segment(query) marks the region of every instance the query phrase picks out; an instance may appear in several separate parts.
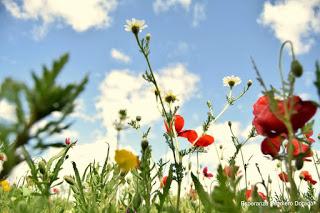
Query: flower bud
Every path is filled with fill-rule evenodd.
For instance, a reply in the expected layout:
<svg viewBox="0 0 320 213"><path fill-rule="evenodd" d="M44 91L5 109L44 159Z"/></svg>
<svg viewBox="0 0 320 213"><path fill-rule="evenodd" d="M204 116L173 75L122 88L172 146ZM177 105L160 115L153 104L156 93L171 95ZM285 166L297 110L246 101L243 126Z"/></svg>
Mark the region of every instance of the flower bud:
<svg viewBox="0 0 320 213"><path fill-rule="evenodd" d="M232 126L232 122L230 121L228 121L228 126L231 127Z"/></svg>
<svg viewBox="0 0 320 213"><path fill-rule="evenodd" d="M71 143L71 142L70 138L66 138L65 140L65 144L68 145L72 144Z"/></svg>
<svg viewBox="0 0 320 213"><path fill-rule="evenodd" d="M149 144L147 139L143 139L141 143L141 147L144 152L147 148L148 148Z"/></svg>
<svg viewBox="0 0 320 213"><path fill-rule="evenodd" d="M41 174L45 174L46 172L46 164L45 160L42 159L38 164L38 167Z"/></svg>
<svg viewBox="0 0 320 213"><path fill-rule="evenodd" d="M299 61L297 60L293 60L291 63L291 71L294 75L296 77L301 77L303 73L303 68Z"/></svg>
<svg viewBox="0 0 320 213"><path fill-rule="evenodd" d="M64 176L64 179L68 184L73 185L75 184L75 181L73 177L69 176Z"/></svg>
<svg viewBox="0 0 320 213"><path fill-rule="evenodd" d="M302 168L304 164L303 155L299 155L296 160L295 163L296 169L298 170L302 169Z"/></svg>
<svg viewBox="0 0 320 213"><path fill-rule="evenodd" d="M149 42L151 38L151 34L149 33L147 33L146 36L146 40Z"/></svg>
<svg viewBox="0 0 320 213"><path fill-rule="evenodd" d="M252 79L251 81L250 79L247 83L247 86L250 87L253 83Z"/></svg>
<svg viewBox="0 0 320 213"><path fill-rule="evenodd" d="M141 116L136 116L136 121L139 121L137 122L141 121L142 117L141 119Z"/></svg>

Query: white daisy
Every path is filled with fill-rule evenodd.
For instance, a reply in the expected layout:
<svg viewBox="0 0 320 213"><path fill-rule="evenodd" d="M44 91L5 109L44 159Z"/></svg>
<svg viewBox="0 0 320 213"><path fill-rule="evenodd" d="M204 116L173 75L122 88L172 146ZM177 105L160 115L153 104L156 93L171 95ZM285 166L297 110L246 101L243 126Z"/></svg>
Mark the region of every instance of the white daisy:
<svg viewBox="0 0 320 213"><path fill-rule="evenodd" d="M126 20L126 24L124 25L125 29L125 31L132 32L135 34L137 34L143 30L143 29L147 27L147 25L146 25L144 20L140 20L133 18L130 20Z"/></svg>
<svg viewBox="0 0 320 213"><path fill-rule="evenodd" d="M231 75L233 76L227 76L223 78L223 82L224 86L226 86L232 88L232 87L237 85L241 83L241 79L237 76Z"/></svg>

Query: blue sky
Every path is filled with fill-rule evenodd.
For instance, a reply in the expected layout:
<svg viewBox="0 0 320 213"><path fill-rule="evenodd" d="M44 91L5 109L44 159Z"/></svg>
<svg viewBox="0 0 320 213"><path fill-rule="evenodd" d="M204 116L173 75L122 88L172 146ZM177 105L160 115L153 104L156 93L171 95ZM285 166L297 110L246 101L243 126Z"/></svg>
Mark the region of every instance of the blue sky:
<svg viewBox="0 0 320 213"><path fill-rule="evenodd" d="M190 85L186 85L183 77L179 83L191 93L183 95L183 104L180 112L185 116L187 129L200 126L206 115L206 101L211 100L217 113L223 106L227 89L222 83L222 77L229 75L238 75L243 83L234 90L239 92L249 79L255 80L255 75L250 60L251 56L255 59L267 84L279 85L277 69L279 50L282 40L291 39L297 46L298 58L304 66L305 74L297 83L297 93L309 99L317 99L313 84L315 61L320 59L319 34L320 30L319 13L315 12L319 5L319 1L310 1L296 0L290 3L278 0L270 2L250 1L161 0L148 1L120 0L94 0L98 5L87 4L69 7L69 3L51 6L37 5L31 0L18 1L6 0L0 5L0 80L8 76L30 82L30 70L40 72L42 64L50 64L53 59L66 52L70 53L71 58L60 77L61 83L79 81L85 74L89 73L90 81L81 97L81 110L72 118L76 121L72 129L79 139L79 143L92 143L99 137L115 140L107 134L109 122L113 115L108 114L109 108L102 113L97 110L97 102L105 103L100 87L110 77L109 73L125 73L132 77L137 77L145 70L146 65L132 35L124 30L125 20L133 18L144 19L148 26L141 35L150 32L152 36L151 51L151 61L155 70L170 69L181 64L185 74L196 80ZM261 92L261 88L256 81L249 92L223 116L219 123L230 120L234 121L241 125L240 130L245 130L252 120L252 106ZM158 115L152 118L150 124L154 131L151 143L157 151L154 156L160 157L167 151L162 136L162 122ZM123 138L122 145L131 147L139 153L139 141L136 133L129 131ZM113 48L130 58L129 63L113 58L110 53ZM120 80L114 83L123 88L131 86ZM298 19L295 12L300 7L302 16ZM87 16L85 14L99 14L103 12L101 17ZM105 2L106 6L99 9L100 2ZM84 119L83 115L88 116L95 119ZM279 6L283 14L278 12ZM289 62L289 56L284 58Z"/></svg>

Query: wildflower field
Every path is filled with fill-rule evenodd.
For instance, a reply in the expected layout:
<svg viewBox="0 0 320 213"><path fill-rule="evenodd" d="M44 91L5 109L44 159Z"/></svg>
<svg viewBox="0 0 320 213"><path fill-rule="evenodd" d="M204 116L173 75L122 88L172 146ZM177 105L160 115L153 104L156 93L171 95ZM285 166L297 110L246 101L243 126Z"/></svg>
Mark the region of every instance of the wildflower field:
<svg viewBox="0 0 320 213"><path fill-rule="evenodd" d="M75 212L91 213L114 212L136 213L155 212L320 212L320 162L317 145L320 141L319 118L318 110L320 102L320 67L317 61L307 72L295 51L295 43L287 39L279 45L271 83L265 78L269 73L257 63L253 55L248 62L251 68L251 76L226 75L223 79L219 79L220 85L226 92L220 100L202 101L201 119L196 119L199 126L194 126L188 113L182 106L184 96L170 88L176 86L168 80L163 83L159 72L154 69L153 60L158 50L153 49L154 41L146 21L133 18L125 21L122 32L134 47L135 55L144 61L145 71L135 81L129 78L123 82L110 81L111 89L118 83L124 88L134 85L139 88L142 81L148 88L148 95L152 96L152 103L142 101L142 111L156 113L160 116L159 125L146 124L144 116L130 112L130 102L113 112L112 129L114 137L103 136L103 140L93 152L88 145L83 145L86 139L61 134L74 126L73 118L77 116L84 120L94 119L89 115L80 117L76 112L79 98L87 89L91 75L80 76L80 80L70 81L61 77L69 61L69 54L64 54L54 60L51 65L44 65L41 71L31 71L30 81L8 77L0 79L0 107L12 106L13 111L0 112L0 213L22 213L47 212L52 213ZM229 110L238 106L250 109L250 114L238 115L250 119L250 125L243 133L239 133L239 124L228 117ZM304 77L310 80L315 96L304 95L297 88ZM247 98L253 88L259 90L259 94L250 105L243 106L241 102ZM85 146L86 156L91 155L93 160L87 164L80 151L79 146ZM165 144L166 154L159 157L155 157L160 151L156 143ZM136 150L121 144L125 139L138 146ZM14 119L5 119L9 113L13 113ZM216 167L209 163L214 159ZM226 122L218 123L226 117ZM127 132L134 136L128 137Z"/></svg>

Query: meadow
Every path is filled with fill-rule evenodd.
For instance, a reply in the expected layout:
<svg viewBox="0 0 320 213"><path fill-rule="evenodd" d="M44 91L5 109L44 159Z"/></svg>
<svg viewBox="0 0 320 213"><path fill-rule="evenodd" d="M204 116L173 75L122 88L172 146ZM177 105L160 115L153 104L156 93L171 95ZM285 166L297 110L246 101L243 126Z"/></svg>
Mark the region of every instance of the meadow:
<svg viewBox="0 0 320 213"><path fill-rule="evenodd" d="M0 211L4 213L19 212L46 212L50 213L77 212L91 213L110 212L245 212L320 212L320 197L316 190L320 182L319 167L320 162L316 151L313 147L320 139L319 130L313 129L320 100L305 100L295 93L296 81L305 76L303 66L295 55L292 41L285 41L280 48L278 72L281 85L278 89L263 80L263 75L252 58L253 80L240 84L241 79L234 75L224 77L223 83L228 89L224 107L217 114L211 101L204 104L207 108L207 115L200 132L185 128L188 122L180 112L177 103L179 96L169 91L162 91L158 84L150 56L152 40L151 34L145 32L146 23L142 20L132 19L126 22L125 29L130 37L137 45L138 52L146 61L146 71L141 77L153 87L154 98L163 120L163 134L162 141L169 147L171 159L153 160L153 147L148 143L152 129L141 125L142 117L138 115L132 118L128 116L126 109L118 109L118 119L114 124L114 128L119 134L127 128L134 129L141 139L134 142L140 144L140 153L136 154L124 148L106 148L104 163L90 162L84 171L79 171L77 162L72 162L72 170L69 175L61 176L60 172L65 165L71 151L82 139L74 140L67 138L57 143L47 143L47 138L69 128L72 124L64 122L74 110L76 100L86 87L88 77L77 83L59 84L57 80L69 58L67 53L54 61L50 67L44 66L41 74L32 73L32 85L10 78L2 79L0 86L0 98L15 106L16 122L0 122L0 159L1 163L0 178ZM221 117L227 113L230 106L237 105L238 101L246 96L253 83L260 85L262 95L256 101L252 107L252 127L246 139L242 140L238 135L234 134L232 121L227 124L232 136L228 142L233 144L235 150L227 160L228 164L220 164L214 172L207 167L200 167L200 155L207 152L207 147L214 146L216 151L212 154L222 158L223 147L216 146L214 135L208 134L208 129ZM252 184L250 175L247 171L249 161L244 160L243 151L253 138L259 136L263 137L256 152L260 152L276 165L279 172L276 180L262 174L258 162L252 162L260 175L259 182ZM28 173L16 182L7 181L11 173L21 162L26 162L29 169ZM48 150L51 146L60 150L50 158L34 159L33 150ZM314 87L320 98L320 66L316 63L314 74ZM37 131L31 131L32 127L48 117L53 119ZM283 55L288 53L291 59L289 68L283 68ZM312 164L317 173L312 173L305 168L305 163ZM191 156L197 160L194 164L184 162ZM280 181L279 190L272 187L272 182ZM300 190L301 184L307 184L307 191ZM190 178L191 185L184 185L184 180ZM182 149L180 143L188 143L188 148ZM239 93L233 92L238 87L243 87ZM213 183L209 187L204 180ZM63 184L65 191L60 190ZM235 159L240 157L240 163Z"/></svg>

